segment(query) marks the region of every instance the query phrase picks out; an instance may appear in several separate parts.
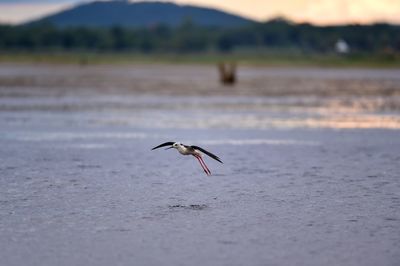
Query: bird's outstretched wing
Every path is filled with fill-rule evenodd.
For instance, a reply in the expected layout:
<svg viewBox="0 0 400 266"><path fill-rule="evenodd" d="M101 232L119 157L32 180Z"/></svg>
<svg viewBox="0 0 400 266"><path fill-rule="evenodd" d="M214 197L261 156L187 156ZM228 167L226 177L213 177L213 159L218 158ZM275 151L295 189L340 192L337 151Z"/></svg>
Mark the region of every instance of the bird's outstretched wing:
<svg viewBox="0 0 400 266"><path fill-rule="evenodd" d="M214 159L221 163L223 163L218 156L215 155L211 153L200 147L196 146L190 146L193 148L200 151Z"/></svg>
<svg viewBox="0 0 400 266"><path fill-rule="evenodd" d="M171 146L175 143L173 142L166 142L164 143L159 145L153 148L152 149L152 150L163 147L167 146Z"/></svg>

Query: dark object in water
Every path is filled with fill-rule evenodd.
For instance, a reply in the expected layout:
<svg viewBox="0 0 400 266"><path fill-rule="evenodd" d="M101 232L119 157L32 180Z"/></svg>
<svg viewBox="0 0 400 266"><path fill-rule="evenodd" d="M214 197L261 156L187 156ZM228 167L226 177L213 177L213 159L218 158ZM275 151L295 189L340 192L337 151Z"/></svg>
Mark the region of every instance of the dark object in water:
<svg viewBox="0 0 400 266"><path fill-rule="evenodd" d="M220 76L220 80L222 84L227 85L233 85L236 81L236 64L234 63L219 63L218 66Z"/></svg>

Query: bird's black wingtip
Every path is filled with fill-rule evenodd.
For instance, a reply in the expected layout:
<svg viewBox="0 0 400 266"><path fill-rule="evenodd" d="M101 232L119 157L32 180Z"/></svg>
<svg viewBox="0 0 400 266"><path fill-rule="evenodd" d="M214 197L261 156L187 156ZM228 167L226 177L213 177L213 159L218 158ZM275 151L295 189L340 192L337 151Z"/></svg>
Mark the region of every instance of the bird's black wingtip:
<svg viewBox="0 0 400 266"><path fill-rule="evenodd" d="M217 156L213 157L212 158L216 160L222 164L223 164L222 160Z"/></svg>
<svg viewBox="0 0 400 266"><path fill-rule="evenodd" d="M151 149L152 150L154 150L162 147L169 146L173 145L175 143L173 142L166 142L164 143L159 145Z"/></svg>

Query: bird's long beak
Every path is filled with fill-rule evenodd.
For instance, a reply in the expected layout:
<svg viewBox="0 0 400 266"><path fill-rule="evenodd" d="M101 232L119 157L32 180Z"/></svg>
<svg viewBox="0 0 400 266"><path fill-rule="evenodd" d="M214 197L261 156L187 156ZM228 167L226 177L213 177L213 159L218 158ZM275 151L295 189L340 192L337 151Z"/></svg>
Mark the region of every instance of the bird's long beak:
<svg viewBox="0 0 400 266"><path fill-rule="evenodd" d="M173 148L173 146L169 147L164 150L167 150Z"/></svg>

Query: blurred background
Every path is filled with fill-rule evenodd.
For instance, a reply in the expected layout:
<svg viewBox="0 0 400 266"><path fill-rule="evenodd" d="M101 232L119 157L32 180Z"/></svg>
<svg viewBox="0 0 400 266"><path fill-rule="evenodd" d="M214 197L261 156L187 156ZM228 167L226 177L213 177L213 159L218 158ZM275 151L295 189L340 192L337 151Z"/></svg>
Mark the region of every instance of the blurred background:
<svg viewBox="0 0 400 266"><path fill-rule="evenodd" d="M398 0L244 1L189 0L185 1L102 1L0 0L0 247L0 256L5 265L365 265L400 265L400 219L400 137L400 4ZM224 164L204 158L212 173L211 177L205 176L196 160L169 150L149 151L152 147L168 141L176 141L205 148L220 157Z"/></svg>
<svg viewBox="0 0 400 266"><path fill-rule="evenodd" d="M27 60L40 57L42 60L59 61L77 60L99 62L119 61L130 62L136 59L156 61L161 60L173 61L180 60L195 62L213 62L221 59L222 55L229 53L229 58L256 63L275 63L306 64L314 63L332 65L398 65L400 45L398 25L399 3L391 0L379 1L320 1L316 2L304 0L292 1L283 1L277 4L269 1L227 1L221 2L209 0L165 2L115 1L41 1L37 0L6 1L2 0L0 4L2 12L0 16L0 48L2 61L10 57ZM104 55L113 53L112 59Z"/></svg>

